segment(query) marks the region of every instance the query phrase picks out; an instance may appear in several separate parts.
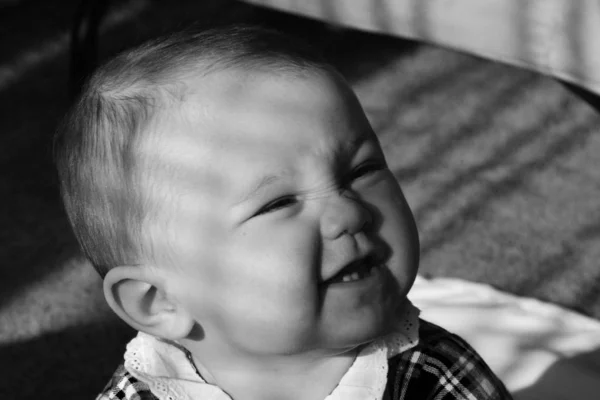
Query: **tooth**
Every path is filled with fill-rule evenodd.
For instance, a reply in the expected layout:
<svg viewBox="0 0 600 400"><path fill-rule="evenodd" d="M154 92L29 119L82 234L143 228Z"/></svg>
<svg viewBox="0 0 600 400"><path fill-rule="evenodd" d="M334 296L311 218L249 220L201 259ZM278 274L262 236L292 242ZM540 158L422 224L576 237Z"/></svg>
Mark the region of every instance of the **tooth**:
<svg viewBox="0 0 600 400"><path fill-rule="evenodd" d="M360 276L358 272L353 272L355 273L350 274L350 277L353 279L351 280L356 280L360 279Z"/></svg>
<svg viewBox="0 0 600 400"><path fill-rule="evenodd" d="M351 280L351 279L350 275L345 275L342 277L342 281L345 282L347 282Z"/></svg>

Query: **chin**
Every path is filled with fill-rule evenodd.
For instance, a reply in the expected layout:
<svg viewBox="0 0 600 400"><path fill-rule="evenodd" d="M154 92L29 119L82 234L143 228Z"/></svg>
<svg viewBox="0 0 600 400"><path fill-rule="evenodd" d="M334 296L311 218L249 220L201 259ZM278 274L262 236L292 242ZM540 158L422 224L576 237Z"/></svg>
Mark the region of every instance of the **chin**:
<svg viewBox="0 0 600 400"><path fill-rule="evenodd" d="M337 344L336 348L355 348L369 343L382 337L383 337L392 332L394 325L392 319L388 319L385 321L378 321L378 323L373 323L368 325L362 325L359 333L355 330L336 335L337 337L335 341ZM365 326L370 327L366 330Z"/></svg>

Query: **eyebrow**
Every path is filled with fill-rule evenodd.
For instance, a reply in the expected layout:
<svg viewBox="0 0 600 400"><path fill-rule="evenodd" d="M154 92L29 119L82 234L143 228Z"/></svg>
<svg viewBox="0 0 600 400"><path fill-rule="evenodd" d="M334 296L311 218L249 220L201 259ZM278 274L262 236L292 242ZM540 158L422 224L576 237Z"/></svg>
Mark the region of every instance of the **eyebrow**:
<svg viewBox="0 0 600 400"><path fill-rule="evenodd" d="M242 196L239 200L234 203L236 205L242 204L242 203L246 202L257 195L267 187L272 185L277 182L282 180L282 176L280 175L269 174L264 176L253 185L251 186L250 190Z"/></svg>

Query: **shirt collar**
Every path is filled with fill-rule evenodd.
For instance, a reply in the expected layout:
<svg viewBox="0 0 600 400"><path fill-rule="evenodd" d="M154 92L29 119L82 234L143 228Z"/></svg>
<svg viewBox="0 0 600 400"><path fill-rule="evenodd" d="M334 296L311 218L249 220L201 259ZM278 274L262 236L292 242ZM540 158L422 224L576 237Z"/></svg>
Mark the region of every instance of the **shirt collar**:
<svg viewBox="0 0 600 400"><path fill-rule="evenodd" d="M191 400L195 399L212 400L231 400L230 396L216 386L205 382L197 373L188 352L177 344L165 341L141 332L127 344L124 366L131 375L148 385L153 394L161 400ZM360 351L352 365L329 396L323 400L381 400L386 386L389 358L410 349L418 344L419 310L407 300L406 306L399 315L393 332L368 344Z"/></svg>

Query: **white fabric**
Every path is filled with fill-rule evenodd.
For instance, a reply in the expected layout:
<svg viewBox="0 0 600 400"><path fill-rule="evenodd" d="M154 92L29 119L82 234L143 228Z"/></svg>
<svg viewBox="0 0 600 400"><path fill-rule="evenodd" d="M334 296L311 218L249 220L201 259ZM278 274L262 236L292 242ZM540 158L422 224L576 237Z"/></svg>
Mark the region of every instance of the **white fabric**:
<svg viewBox="0 0 600 400"><path fill-rule="evenodd" d="M419 277L408 296L422 312L421 317L459 335L470 343L504 382L517 400L535 399L554 400L562 399L595 400L600 399L600 322L560 307L529 298L518 297L496 290L489 286L457 279L441 278L429 280Z"/></svg>
<svg viewBox="0 0 600 400"><path fill-rule="evenodd" d="M600 95L600 1L596 0L417 0L243 0L248 2L355 28L412 38L471 53L482 57L515 65L560 78L580 85Z"/></svg>
<svg viewBox="0 0 600 400"><path fill-rule="evenodd" d="M207 383L199 376L186 352L175 344L164 341L140 332L127 346L125 357L125 368L137 379L148 384L153 394L162 400L231 400L230 396L216 386ZM385 389L388 367L387 359L418 345L419 310L408 301L406 306L398 317L395 332L368 345L360 351L351 367L342 378L337 386L325 400L381 400Z"/></svg>

